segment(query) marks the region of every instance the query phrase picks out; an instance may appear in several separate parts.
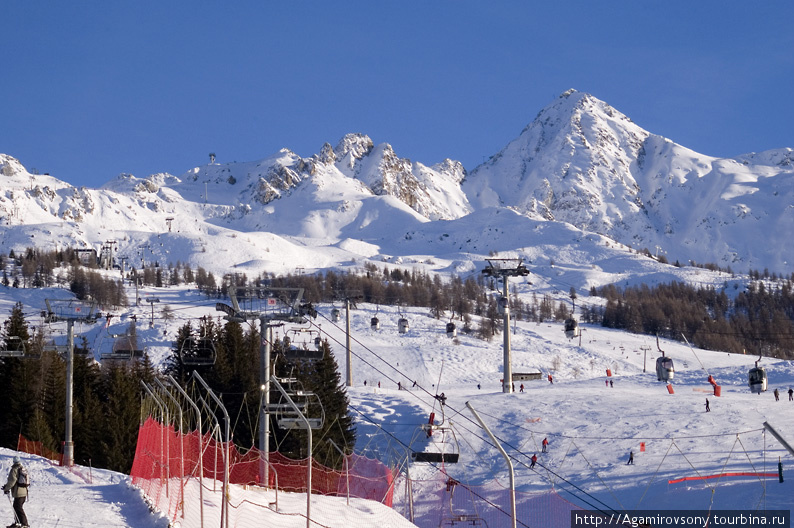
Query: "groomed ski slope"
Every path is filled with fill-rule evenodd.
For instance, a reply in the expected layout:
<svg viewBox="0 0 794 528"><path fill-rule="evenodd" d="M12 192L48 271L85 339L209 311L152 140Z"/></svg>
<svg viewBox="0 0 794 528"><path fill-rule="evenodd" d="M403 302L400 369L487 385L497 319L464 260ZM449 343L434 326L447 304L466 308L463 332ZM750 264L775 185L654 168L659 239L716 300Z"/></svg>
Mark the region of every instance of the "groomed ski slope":
<svg viewBox="0 0 794 528"><path fill-rule="evenodd" d="M517 488L521 491L542 492L553 488L573 504L625 509L688 508L792 509L794 459L773 437L762 430L766 420L790 441L794 440L794 405L785 393L794 383L792 362L763 358L770 380L769 392L751 395L745 378L758 356L694 350L682 343L661 340L660 347L675 361L674 395L656 379L654 368L658 354L654 338L583 325L582 341L565 339L562 324L515 322L511 329L514 373L541 370L544 379L525 383L525 393L502 394L502 335L488 342L459 332L457 339L449 339L443 330L448 319L433 319L426 308L401 308L360 304L351 314L354 385L348 390L358 430L357 451L391 462L406 456L404 445L414 451L449 450L453 442L431 443L419 429L433 410L441 420L440 405L432 396L443 391L447 399L444 416L455 432L461 463L445 465L449 474L464 484L480 485L495 479L507 486L506 465L464 406L468 400L515 458ZM46 520L45 526L94 526L112 519L108 526L160 526L134 489L129 488L126 477L94 469L94 485L64 470L31 461L35 485L28 509L31 519ZM153 295L174 309L175 320L150 330L145 322L151 314L147 303L126 308L111 327L81 325L76 331L101 348L104 333L125 330L131 313L138 313L138 336L157 364L166 357L179 327L205 314L217 317L214 301L184 287L142 290L142 296ZM312 326L329 339L344 380L346 370L343 324L331 322L331 305L324 304ZM45 298L63 298L63 290L10 290L16 297L4 299L1 310L7 314L17 296L24 301L32 323ZM668 484L668 480L730 472L776 472L779 456L787 479L782 485L774 478L726 478ZM80 516L78 524L56 524L75 520L73 497L82 497L99 511ZM411 464L411 477L419 481L434 475L437 469L427 464ZM710 373L721 387L722 397L711 397ZM398 332L397 319L403 315L411 326L405 335ZM404 513L406 505L398 485L395 509ZM535 470L528 470L529 456L537 452L540 460ZM7 471L12 452L5 450L0 471ZM542 438L550 438L549 454L540 454ZM369 328L372 315L380 317L380 331ZM612 370L614 387L605 387L606 369ZM635 465L625 465L630 449L635 452ZM780 401L774 401L772 389L780 389ZM712 411L705 413L705 397L709 397ZM545 376L551 371L555 384L549 384ZM422 494L420 481L414 487L414 494ZM64 329L52 325L53 336ZM398 390L397 382L411 390ZM287 329L276 330L282 338Z"/></svg>

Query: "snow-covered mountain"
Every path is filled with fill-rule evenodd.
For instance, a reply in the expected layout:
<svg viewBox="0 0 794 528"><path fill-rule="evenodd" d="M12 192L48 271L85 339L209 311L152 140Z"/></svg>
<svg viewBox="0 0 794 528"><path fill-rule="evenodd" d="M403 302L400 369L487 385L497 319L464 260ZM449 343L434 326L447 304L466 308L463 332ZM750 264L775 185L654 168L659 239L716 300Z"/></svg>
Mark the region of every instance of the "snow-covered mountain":
<svg viewBox="0 0 794 528"><path fill-rule="evenodd" d="M523 248L551 243L545 240L526 240L519 228L534 230L538 222L565 222L575 228L561 244L573 244L589 233L597 233L631 247L665 253L670 261L709 263L744 271L750 268L787 272L794 250L783 239L794 227L794 151L785 148L723 160L702 155L642 129L614 108L588 94L569 90L542 110L514 141L468 174L460 163L449 159L430 167L398 156L388 143L376 145L364 134L346 134L334 148L326 142L318 153L305 158L286 149L258 161L197 166L181 175L157 174L142 178L124 174L97 189L76 188L51 176L30 174L15 158L0 153L0 251L38 247L95 247L114 240L117 253L131 263L157 261L163 264L187 257L191 264L226 272L230 266L259 271L292 271L295 267L320 268L348 265L369 258L407 262L428 260L428 255L459 263L473 261L497 252L523 252ZM226 258L206 254L208 236L224 239L218 245ZM493 230L505 229L507 236L486 236ZM415 240L435 241L418 250Z"/></svg>
<svg viewBox="0 0 794 528"><path fill-rule="evenodd" d="M597 232L636 248L662 247L672 258L683 261L710 262L745 270L750 266L785 270L793 255L783 240L775 241L773 233L789 233L794 226L794 150L787 148L723 159L699 154L660 136L645 131L620 112L589 94L569 90L541 111L515 140L468 175L462 186L474 207L505 206L532 217L568 222L585 231Z"/></svg>

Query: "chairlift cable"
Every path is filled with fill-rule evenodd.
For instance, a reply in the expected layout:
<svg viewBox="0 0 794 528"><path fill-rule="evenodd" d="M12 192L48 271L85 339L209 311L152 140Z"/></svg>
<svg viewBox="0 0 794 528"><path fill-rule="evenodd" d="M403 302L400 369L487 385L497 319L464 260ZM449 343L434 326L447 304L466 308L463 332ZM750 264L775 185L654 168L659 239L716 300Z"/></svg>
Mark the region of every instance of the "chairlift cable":
<svg viewBox="0 0 794 528"><path fill-rule="evenodd" d="M656 470L649 481L642 495L635 506L635 510L639 508L641 503L648 491L656 476L659 472L670 451L672 448L672 442L668 447L667 451L658 465Z"/></svg>
<svg viewBox="0 0 794 528"><path fill-rule="evenodd" d="M577 445L575 445L578 451L580 456L582 457L599 480L609 492L609 493L617 503L621 509L621 510L626 511L626 509L623 505L610 486L603 480L601 476L598 472L592 465L587 458L581 448Z"/></svg>
<svg viewBox="0 0 794 528"><path fill-rule="evenodd" d="M411 380L408 376L359 341L353 336L350 338L357 343L362 348L370 353L394 370L402 374L405 378ZM575 484L574 484L560 475L552 471L552 473L568 484L572 486L582 493L594 500L602 504L610 511L616 511L610 507ZM378 372L382 374L388 379L393 381L391 377L386 374L358 354L351 351L351 353ZM569 490L563 490L580 500L601 511L601 509L596 507L592 504L575 493ZM509 443L497 436L497 438L509 447L526 456L526 454L519 451ZM417 384L421 391L422 391L435 400L435 397L421 385ZM469 423L479 428L479 426L470 418L461 414ZM341 332L342 329L332 321L328 321ZM369 420L366 416L351 405L348 407L352 408ZM482 440L490 445L493 445L488 438ZM413 391L409 391L416 398L425 403L421 398L413 394ZM324 314L320 314L324 319L329 320ZM339 341L333 339L337 344L342 345ZM450 406L450 409L455 410L455 408Z"/></svg>

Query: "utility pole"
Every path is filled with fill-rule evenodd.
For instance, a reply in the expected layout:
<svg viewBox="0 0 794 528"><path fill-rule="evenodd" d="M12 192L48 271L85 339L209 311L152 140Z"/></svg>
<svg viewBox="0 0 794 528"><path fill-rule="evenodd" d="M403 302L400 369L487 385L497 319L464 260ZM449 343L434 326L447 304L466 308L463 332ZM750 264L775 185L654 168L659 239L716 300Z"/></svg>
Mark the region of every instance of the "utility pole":
<svg viewBox="0 0 794 528"><path fill-rule="evenodd" d="M509 323L510 325L509 301L508 277L520 277L529 275L529 271L523 264L523 259L517 258L515 259L486 259L488 263L487 267L480 272L485 276L492 277L503 280L503 292L502 296L499 300L499 308L503 315L503 332L504 336L503 347L503 393L512 393L512 374Z"/></svg>

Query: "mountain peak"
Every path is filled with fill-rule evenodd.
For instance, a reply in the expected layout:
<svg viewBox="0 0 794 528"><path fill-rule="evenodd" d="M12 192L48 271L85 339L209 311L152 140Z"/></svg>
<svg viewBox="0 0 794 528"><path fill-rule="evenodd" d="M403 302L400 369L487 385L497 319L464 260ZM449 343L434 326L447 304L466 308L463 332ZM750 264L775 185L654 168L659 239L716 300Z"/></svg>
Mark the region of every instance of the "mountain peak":
<svg viewBox="0 0 794 528"><path fill-rule="evenodd" d="M28 173L19 160L11 156L4 154L0 154L0 175L7 176L13 176L19 174L23 174Z"/></svg>
<svg viewBox="0 0 794 528"><path fill-rule="evenodd" d="M335 154L337 159L341 159L349 154L356 159L361 159L372 151L374 144L369 136L359 133L349 133L342 138L334 149Z"/></svg>

